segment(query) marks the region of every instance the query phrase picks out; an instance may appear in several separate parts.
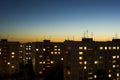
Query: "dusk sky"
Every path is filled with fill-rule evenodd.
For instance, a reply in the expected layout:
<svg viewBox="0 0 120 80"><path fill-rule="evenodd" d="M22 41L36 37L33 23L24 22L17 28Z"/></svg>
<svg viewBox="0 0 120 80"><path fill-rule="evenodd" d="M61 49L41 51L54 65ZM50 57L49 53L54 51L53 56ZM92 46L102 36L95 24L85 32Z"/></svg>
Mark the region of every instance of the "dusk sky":
<svg viewBox="0 0 120 80"><path fill-rule="evenodd" d="M120 1L118 0L0 0L0 38L8 38L9 40L20 41L22 42L27 41L40 41L44 39L50 39L53 41L63 41L66 39L73 39L73 35L74 36L74 40L79 40L83 37L83 33L87 31L88 29L88 36L91 37L91 32L93 32L95 40L111 40L115 35L117 33L119 39L120 37Z"/></svg>

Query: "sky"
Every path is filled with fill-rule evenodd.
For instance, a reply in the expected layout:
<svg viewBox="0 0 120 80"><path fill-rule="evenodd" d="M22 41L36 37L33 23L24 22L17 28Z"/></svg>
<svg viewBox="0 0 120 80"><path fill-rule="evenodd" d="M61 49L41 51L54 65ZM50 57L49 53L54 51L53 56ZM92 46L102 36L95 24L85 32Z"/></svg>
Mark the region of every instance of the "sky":
<svg viewBox="0 0 120 80"><path fill-rule="evenodd" d="M95 41L96 40L100 40L101 41L106 40L110 40L114 37L119 38L120 32L120 1L118 0L0 0L0 38L6 38L10 40L17 41L25 42L28 41L40 41L45 39L49 39L53 41L63 41L67 39L72 40L81 40L82 37L93 37Z"/></svg>

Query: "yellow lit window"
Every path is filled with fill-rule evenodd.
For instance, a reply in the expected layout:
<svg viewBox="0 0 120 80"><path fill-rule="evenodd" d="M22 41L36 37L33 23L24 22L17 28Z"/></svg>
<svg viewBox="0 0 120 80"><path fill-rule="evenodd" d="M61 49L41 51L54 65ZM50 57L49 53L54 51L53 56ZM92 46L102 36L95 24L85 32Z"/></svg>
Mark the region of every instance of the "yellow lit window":
<svg viewBox="0 0 120 80"><path fill-rule="evenodd" d="M44 47L43 51L47 50L45 49Z"/></svg>
<svg viewBox="0 0 120 80"><path fill-rule="evenodd" d="M63 61L63 58L60 59Z"/></svg>
<svg viewBox="0 0 120 80"><path fill-rule="evenodd" d="M60 49L57 50L60 51Z"/></svg>
<svg viewBox="0 0 120 80"><path fill-rule="evenodd" d="M44 72L40 71L39 74L42 74Z"/></svg>
<svg viewBox="0 0 120 80"><path fill-rule="evenodd" d="M83 53L84 52L79 52L79 55L82 55Z"/></svg>
<svg viewBox="0 0 120 80"><path fill-rule="evenodd" d="M84 64L87 64L87 61L84 61Z"/></svg>
<svg viewBox="0 0 120 80"><path fill-rule="evenodd" d="M11 56L11 58L15 58L15 56Z"/></svg>
<svg viewBox="0 0 120 80"><path fill-rule="evenodd" d="M94 78L97 78L97 75L94 75Z"/></svg>
<svg viewBox="0 0 120 80"><path fill-rule="evenodd" d="M87 69L86 65L85 67L84 65L84 69Z"/></svg>
<svg viewBox="0 0 120 80"><path fill-rule="evenodd" d="M82 50L83 48L84 47L79 47L79 50Z"/></svg>
<svg viewBox="0 0 120 80"><path fill-rule="evenodd" d="M93 80L93 77L88 77L88 80Z"/></svg>
<svg viewBox="0 0 120 80"><path fill-rule="evenodd" d="M42 61L40 61L39 64L42 64Z"/></svg>
<svg viewBox="0 0 120 80"><path fill-rule="evenodd" d="M42 58L44 56L41 55L38 57Z"/></svg>
<svg viewBox="0 0 120 80"><path fill-rule="evenodd" d="M117 46L117 50L119 50L119 46Z"/></svg>
<svg viewBox="0 0 120 80"><path fill-rule="evenodd" d="M51 61L51 65L52 64L55 62Z"/></svg>
<svg viewBox="0 0 120 80"><path fill-rule="evenodd" d="M109 74L108 77L111 77L113 75Z"/></svg>
<svg viewBox="0 0 120 80"><path fill-rule="evenodd" d="M68 75L72 74L71 73L68 69L67 74Z"/></svg>
<svg viewBox="0 0 120 80"><path fill-rule="evenodd" d="M12 55L16 54L14 53L16 52L11 52Z"/></svg>
<svg viewBox="0 0 120 80"><path fill-rule="evenodd" d="M15 66L11 66L11 68L15 68Z"/></svg>
<svg viewBox="0 0 120 80"><path fill-rule="evenodd" d="M119 73L117 73L117 77L119 77Z"/></svg>
<svg viewBox="0 0 120 80"><path fill-rule="evenodd" d="M57 49L54 49L54 51L57 51Z"/></svg>
<svg viewBox="0 0 120 80"><path fill-rule="evenodd" d="M85 45L84 50L87 50L87 47Z"/></svg>
<svg viewBox="0 0 120 80"><path fill-rule="evenodd" d="M94 61L94 64L98 64L98 61Z"/></svg>
<svg viewBox="0 0 120 80"><path fill-rule="evenodd" d="M102 45L101 47L99 47L100 50L104 50L103 49Z"/></svg>
<svg viewBox="0 0 120 80"><path fill-rule="evenodd" d="M50 53L53 54L53 52Z"/></svg>
<svg viewBox="0 0 120 80"><path fill-rule="evenodd" d="M45 61L43 61L43 64L45 64Z"/></svg>
<svg viewBox="0 0 120 80"><path fill-rule="evenodd" d="M117 66L115 65L111 66L114 68Z"/></svg>
<svg viewBox="0 0 120 80"><path fill-rule="evenodd" d="M39 49L36 49L36 51L39 51Z"/></svg>
<svg viewBox="0 0 120 80"><path fill-rule="evenodd" d="M117 55L117 59L119 59L119 55Z"/></svg>
<svg viewBox="0 0 120 80"><path fill-rule="evenodd" d="M82 57L79 57L79 60L82 60Z"/></svg>
<svg viewBox="0 0 120 80"><path fill-rule="evenodd" d="M57 48L57 45L55 45L54 48Z"/></svg>
<svg viewBox="0 0 120 80"><path fill-rule="evenodd" d="M116 56L112 56L113 59L116 59Z"/></svg>
<svg viewBox="0 0 120 80"><path fill-rule="evenodd" d="M116 60L111 61L114 63L116 63Z"/></svg>
<svg viewBox="0 0 120 80"><path fill-rule="evenodd" d="M1 52L1 48L0 50Z"/></svg>
<svg viewBox="0 0 120 80"><path fill-rule="evenodd" d="M107 47L105 47L105 50L107 50Z"/></svg>
<svg viewBox="0 0 120 80"><path fill-rule="evenodd" d="M80 61L79 64L82 65L83 63L84 62Z"/></svg>
<svg viewBox="0 0 120 80"><path fill-rule="evenodd" d="M114 50L117 48L114 46L113 49Z"/></svg>
<svg viewBox="0 0 120 80"><path fill-rule="evenodd" d="M109 47L109 50L111 50L111 47Z"/></svg>
<svg viewBox="0 0 120 80"><path fill-rule="evenodd" d="M9 65L10 65L10 62L6 63Z"/></svg>
<svg viewBox="0 0 120 80"><path fill-rule="evenodd" d="M60 54L60 52L57 53Z"/></svg>
<svg viewBox="0 0 120 80"><path fill-rule="evenodd" d="M57 52L54 52L54 54L57 54Z"/></svg>

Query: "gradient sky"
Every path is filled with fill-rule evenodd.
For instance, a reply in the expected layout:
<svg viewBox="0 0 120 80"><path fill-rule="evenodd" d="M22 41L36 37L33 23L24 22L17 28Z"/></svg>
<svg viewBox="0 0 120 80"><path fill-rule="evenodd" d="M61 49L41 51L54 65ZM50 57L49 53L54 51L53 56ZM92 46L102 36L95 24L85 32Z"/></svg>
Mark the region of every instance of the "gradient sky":
<svg viewBox="0 0 120 80"><path fill-rule="evenodd" d="M115 35L115 34L119 35L117 36L119 39L120 31L120 1L118 0L0 0L0 38L7 38L10 40L16 40L24 42L25 41L39 41L45 39L50 39L53 41L63 41L66 39L73 39L73 35L74 36L74 40L81 40L82 37L84 32L85 32L87 36L87 29L88 31L88 36L91 37L91 32L93 32L96 41L97 40L111 40Z"/></svg>

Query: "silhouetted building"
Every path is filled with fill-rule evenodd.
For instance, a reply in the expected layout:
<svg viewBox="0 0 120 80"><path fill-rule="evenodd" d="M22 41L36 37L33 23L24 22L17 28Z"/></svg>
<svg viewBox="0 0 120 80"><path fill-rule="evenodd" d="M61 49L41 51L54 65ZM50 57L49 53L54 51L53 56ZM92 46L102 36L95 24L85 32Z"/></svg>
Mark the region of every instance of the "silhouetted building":
<svg viewBox="0 0 120 80"><path fill-rule="evenodd" d="M119 73L120 75L120 57L119 59L120 53L120 41L115 39L111 41L99 42L91 40L93 39L88 38L84 39L81 40L83 41L65 41L64 44L64 79L67 80L93 80L98 78L99 76L96 74L95 73L99 70L106 70L107 75L106 78L107 79L109 78L113 80L119 80L120 78Z"/></svg>
<svg viewBox="0 0 120 80"><path fill-rule="evenodd" d="M50 42L50 40L45 40L42 42L33 42L33 48L34 52L33 50L34 57L33 62L33 66L36 74L43 74L51 67L55 64L60 63L64 62L63 61L63 59L61 51L61 47L62 43L56 42Z"/></svg>
<svg viewBox="0 0 120 80"><path fill-rule="evenodd" d="M14 73L19 72L19 42L12 42L5 40L7 39L2 39L0 42L0 76L6 76L4 77L9 76Z"/></svg>

